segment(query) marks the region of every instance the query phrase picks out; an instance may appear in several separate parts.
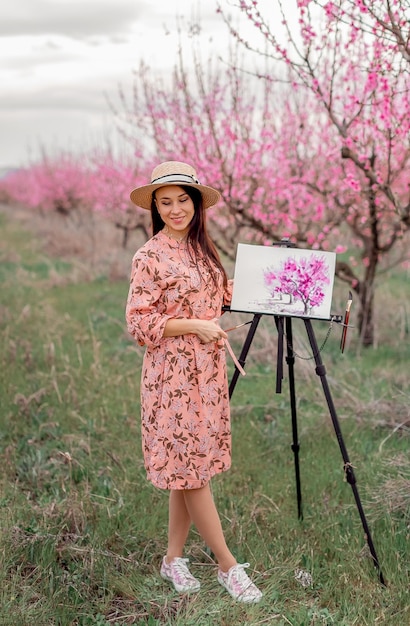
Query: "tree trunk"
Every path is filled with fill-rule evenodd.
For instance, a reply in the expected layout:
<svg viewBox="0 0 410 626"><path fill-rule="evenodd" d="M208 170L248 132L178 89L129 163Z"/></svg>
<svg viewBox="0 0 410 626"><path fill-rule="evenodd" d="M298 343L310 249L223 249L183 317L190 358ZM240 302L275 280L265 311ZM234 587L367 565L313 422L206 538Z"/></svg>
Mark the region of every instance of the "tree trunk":
<svg viewBox="0 0 410 626"><path fill-rule="evenodd" d="M367 191L368 208L369 216L369 235L363 237L365 252L365 276L359 287L360 310L358 316L358 321L360 341L363 347L374 346L374 298L375 280L379 261L380 247L380 230L381 228L377 208L375 191L371 181L371 177L369 177L369 183ZM374 150L369 160L371 171L376 174L375 169L376 155Z"/></svg>
<svg viewBox="0 0 410 626"><path fill-rule="evenodd" d="M124 250L128 247L127 246L129 238L129 229L126 225L126 227L123 227L123 234L122 243L122 247Z"/></svg>
<svg viewBox="0 0 410 626"><path fill-rule="evenodd" d="M364 347L368 347L373 346L374 342L374 287L373 280L369 281L365 280L360 286L359 293L360 307L358 315L358 328L360 340L360 344Z"/></svg>
<svg viewBox="0 0 410 626"><path fill-rule="evenodd" d="M375 281L379 257L379 241L378 224L376 210L373 193L369 191L369 200L371 220L371 236L367 242L368 253L367 260L367 265L364 278L359 285L359 291L360 308L358 316L358 327L361 345L367 347L374 345L374 299Z"/></svg>

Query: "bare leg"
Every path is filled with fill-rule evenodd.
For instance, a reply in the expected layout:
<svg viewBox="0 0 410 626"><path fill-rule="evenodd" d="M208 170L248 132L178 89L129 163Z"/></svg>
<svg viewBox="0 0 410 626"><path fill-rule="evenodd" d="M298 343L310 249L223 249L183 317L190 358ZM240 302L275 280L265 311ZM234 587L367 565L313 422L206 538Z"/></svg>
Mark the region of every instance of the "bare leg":
<svg viewBox="0 0 410 626"><path fill-rule="evenodd" d="M186 506L183 490L171 490L169 496L169 512L168 535L168 546L166 560L169 564L175 557L182 557L184 546L186 542L191 524L191 518Z"/></svg>
<svg viewBox="0 0 410 626"><path fill-rule="evenodd" d="M190 518L195 525L202 538L214 554L222 571L226 572L237 563L237 562L227 546L223 532L221 523L210 488L210 483L199 489L186 490L182 492L185 498L186 508Z"/></svg>
<svg viewBox="0 0 410 626"><path fill-rule="evenodd" d="M191 523L194 523L202 538L215 555L219 565L218 581L234 598L242 602L249 603L258 602L263 595L252 582L244 571L247 564L236 566L237 562L227 546L219 517L210 488L209 482L204 488L189 490L171 490L169 498L169 526L168 549L167 554L161 567L161 576L172 583L178 592L199 591L200 582L192 576L183 560L179 560L171 563L175 559L182 556Z"/></svg>

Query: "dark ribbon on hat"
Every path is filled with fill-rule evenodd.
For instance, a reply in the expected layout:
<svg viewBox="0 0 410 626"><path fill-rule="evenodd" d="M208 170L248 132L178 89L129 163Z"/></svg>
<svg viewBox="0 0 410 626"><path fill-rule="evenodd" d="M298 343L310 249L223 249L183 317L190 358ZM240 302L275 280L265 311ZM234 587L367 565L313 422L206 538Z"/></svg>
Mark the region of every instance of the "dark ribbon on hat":
<svg viewBox="0 0 410 626"><path fill-rule="evenodd" d="M171 182L178 182L193 183L200 184L198 180L192 176L185 174L172 174L168 175L162 176L151 181L151 185L152 184Z"/></svg>

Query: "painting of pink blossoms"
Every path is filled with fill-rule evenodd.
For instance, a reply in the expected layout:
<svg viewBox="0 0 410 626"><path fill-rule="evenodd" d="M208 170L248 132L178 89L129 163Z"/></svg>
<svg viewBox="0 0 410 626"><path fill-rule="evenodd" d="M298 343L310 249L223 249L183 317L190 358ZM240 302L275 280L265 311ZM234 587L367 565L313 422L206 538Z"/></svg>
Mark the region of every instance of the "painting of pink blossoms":
<svg viewBox="0 0 410 626"><path fill-rule="evenodd" d="M231 311L248 312L325 319L330 319L336 257L336 253L284 247L238 244L235 267L233 295L231 306Z"/></svg>

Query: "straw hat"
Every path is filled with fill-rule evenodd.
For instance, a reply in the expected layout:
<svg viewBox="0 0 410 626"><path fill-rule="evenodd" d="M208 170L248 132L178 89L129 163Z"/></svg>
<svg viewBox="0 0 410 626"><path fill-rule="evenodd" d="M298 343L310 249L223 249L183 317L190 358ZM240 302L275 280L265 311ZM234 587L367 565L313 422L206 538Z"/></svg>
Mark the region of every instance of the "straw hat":
<svg viewBox="0 0 410 626"><path fill-rule="evenodd" d="M194 168L188 164L176 161L170 161L159 164L153 171L150 184L139 187L131 191L130 196L131 201L138 206L144 209L151 210L152 195L155 190L161 187L169 185L174 185L194 187L199 190L202 196L204 209L206 209L216 204L220 198L220 193L211 187L200 184L196 176L196 172Z"/></svg>

